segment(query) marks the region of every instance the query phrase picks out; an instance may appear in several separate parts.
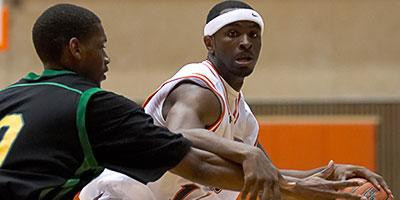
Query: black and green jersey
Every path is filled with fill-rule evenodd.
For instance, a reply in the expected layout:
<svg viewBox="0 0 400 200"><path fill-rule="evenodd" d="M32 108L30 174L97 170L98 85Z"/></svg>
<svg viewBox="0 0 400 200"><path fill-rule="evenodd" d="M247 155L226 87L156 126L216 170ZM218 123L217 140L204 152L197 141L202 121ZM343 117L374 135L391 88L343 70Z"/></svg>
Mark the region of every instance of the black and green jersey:
<svg viewBox="0 0 400 200"><path fill-rule="evenodd" d="M163 173L176 165L189 150L191 143L180 135L171 133L166 129L155 126L151 118L135 103L121 96L107 91L103 91L94 84L72 72L66 71L45 70L42 75L30 73L24 78L0 92L0 199L72 199L73 195L98 174L106 167L123 173L144 183L158 179Z"/></svg>

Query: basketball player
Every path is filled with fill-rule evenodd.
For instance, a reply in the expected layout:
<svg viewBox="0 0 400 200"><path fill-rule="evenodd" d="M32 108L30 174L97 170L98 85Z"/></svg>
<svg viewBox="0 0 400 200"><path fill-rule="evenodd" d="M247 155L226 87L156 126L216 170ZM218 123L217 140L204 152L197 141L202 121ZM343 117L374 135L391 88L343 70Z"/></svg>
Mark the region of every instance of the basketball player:
<svg viewBox="0 0 400 200"><path fill-rule="evenodd" d="M249 108L241 91L245 78L252 73L257 62L261 47L261 37L264 30L264 23L259 13L242 1L223 1L212 8L209 12L204 30L204 43L208 51L208 59L200 63L194 63L183 66L174 76L162 84L149 98L144 105L145 111L153 117L157 125L167 127L171 130L194 129L207 129L222 137L261 147L257 140L258 132L258 124L253 114ZM233 200L237 198L238 193L219 189L196 185L190 192L181 189L194 184L182 178L167 172L161 179L149 185L157 199L179 199L184 192L188 199L196 199L207 196L217 196L209 199L220 199ZM335 174L344 180L353 176L362 176L368 179L378 187L382 186L390 195L391 193L382 177L362 167L346 165L335 165ZM281 173L287 177L302 178L309 176L321 169L306 171L293 171L281 170ZM251 188L244 188L242 196L246 196ZM184 135L189 139L196 136Z"/></svg>
<svg viewBox="0 0 400 200"><path fill-rule="evenodd" d="M156 180L168 170L190 180L204 184L239 190L244 186L242 166L224 160L213 154L192 147L192 143L180 134L171 133L166 129L154 125L151 117L145 113L138 105L122 96L99 89L101 82L106 79L105 74L108 70L109 59L105 51L106 36L99 18L92 12L84 8L69 4L59 4L49 8L41 14L34 24L32 32L33 43L44 68L43 74L30 73L16 83L0 91L0 200L49 199L72 199L76 192L102 172L105 167L125 174L143 184ZM261 183L269 177L277 178L277 171L265 170L268 160L254 148L250 148L245 144L241 146L235 145L241 153L230 156L238 156L244 166L257 175L253 184ZM152 195L137 196L133 198L142 200ZM214 174L222 174L226 179L219 179Z"/></svg>
<svg viewBox="0 0 400 200"><path fill-rule="evenodd" d="M261 46L261 36L264 26L261 16L245 3L237 1L224 1L213 8L210 12L204 32L204 41L209 52L207 61L186 65L174 76L159 87L144 104L146 112L152 115L157 125L167 127L173 130L183 130L187 129L194 130L208 130L223 138L230 139L223 141L236 140L251 145L257 145L258 123L244 100L241 89L245 77L251 74L257 61ZM237 199L238 192L222 190L197 184L167 172L161 179L148 185L154 193L157 200L204 199ZM334 192L332 185L338 183L326 182L318 179L319 191L312 187L299 189L295 187L291 189L291 192L308 199L321 198L333 198L340 193ZM194 144L219 155L219 151L224 148L220 146L206 144L215 144L215 137L201 135L190 131L184 133ZM301 184L307 182L306 178L322 170L317 169L306 172L284 171L287 175L293 176L287 178ZM85 188L86 192L91 190L95 196L100 190L111 197L113 192L102 186L106 178L100 179L98 183L92 182L90 186ZM257 197L256 188L245 187L243 191L243 199L249 192L252 200ZM279 186L277 192L276 188L269 190L269 199L279 199ZM332 169L336 166L332 164L326 169ZM125 183L129 185L129 179L124 179ZM260 185L259 187L272 187L267 185ZM347 198L359 198L361 197L347 196ZM113 177L112 173L107 177ZM219 176L222 180L225 176ZM130 199L126 195L124 199ZM119 176L115 173L114 178Z"/></svg>

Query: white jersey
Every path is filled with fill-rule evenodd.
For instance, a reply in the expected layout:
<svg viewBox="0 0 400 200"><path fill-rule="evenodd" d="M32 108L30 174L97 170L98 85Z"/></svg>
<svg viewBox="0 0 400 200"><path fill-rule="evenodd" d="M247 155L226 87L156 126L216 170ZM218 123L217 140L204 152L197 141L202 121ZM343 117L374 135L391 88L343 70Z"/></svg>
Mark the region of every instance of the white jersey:
<svg viewBox="0 0 400 200"><path fill-rule="evenodd" d="M189 80L194 82L213 91L219 99L222 109L219 119L212 125L207 128L220 136L232 140L237 140L254 146L257 140L259 127L256 119L244 99L242 92L237 92L227 84L214 68L211 62L207 61L200 63L195 63L186 65L179 70L173 77L165 82L145 101L144 106L145 112L152 116L156 125L162 126L166 127L166 122L162 115L162 107L166 98L174 87L180 82ZM199 199L226 200L235 200L239 194L238 192L217 189L199 185L171 173L167 172L160 180L147 184L153 192L157 200L195 200Z"/></svg>

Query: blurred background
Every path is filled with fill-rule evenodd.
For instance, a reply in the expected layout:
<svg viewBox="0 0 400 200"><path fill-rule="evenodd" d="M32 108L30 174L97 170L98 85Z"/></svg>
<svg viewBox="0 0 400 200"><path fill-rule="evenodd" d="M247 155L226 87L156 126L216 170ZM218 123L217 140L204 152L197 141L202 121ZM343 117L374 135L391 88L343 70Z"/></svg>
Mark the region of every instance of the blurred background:
<svg viewBox="0 0 400 200"><path fill-rule="evenodd" d="M400 195L400 20L400 0L253 0L248 2L263 15L266 25L266 30L263 36L263 48L256 70L246 81L243 91L248 102L256 114L261 126L260 139L279 168L306 169L326 165L331 158L338 163L349 163L363 165L382 174L396 195ZM30 71L41 73L41 64L36 54L31 41L31 29L35 20L44 9L56 3L67 2L77 4L89 8L99 15L108 37L107 51L111 59L110 70L107 76L108 80L103 83L103 88L122 94L140 103L164 81L170 77L184 64L205 60L206 51L202 42L202 32L209 9L219 1L211 0L85 0L76 1L38 0L0 0L2 7L0 25L0 87L3 88L19 79Z"/></svg>

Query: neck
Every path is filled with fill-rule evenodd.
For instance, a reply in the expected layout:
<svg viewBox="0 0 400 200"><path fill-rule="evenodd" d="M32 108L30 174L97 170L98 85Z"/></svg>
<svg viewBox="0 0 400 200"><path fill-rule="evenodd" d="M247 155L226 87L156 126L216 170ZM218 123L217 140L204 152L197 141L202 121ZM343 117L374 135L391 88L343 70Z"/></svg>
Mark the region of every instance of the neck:
<svg viewBox="0 0 400 200"><path fill-rule="evenodd" d="M75 71L73 70L69 67L65 66L65 65L60 63L46 62L47 63L43 63L43 67L44 69L55 70L64 70Z"/></svg>
<svg viewBox="0 0 400 200"><path fill-rule="evenodd" d="M44 69L55 70L63 70L66 68L60 67L49 65L44 65Z"/></svg>
<svg viewBox="0 0 400 200"><path fill-rule="evenodd" d="M241 89L244 83L244 77L240 77L235 75L228 70L230 66L226 66L216 58L214 57L216 56L208 55L208 59L213 65L217 71L220 76L236 91L239 92Z"/></svg>

